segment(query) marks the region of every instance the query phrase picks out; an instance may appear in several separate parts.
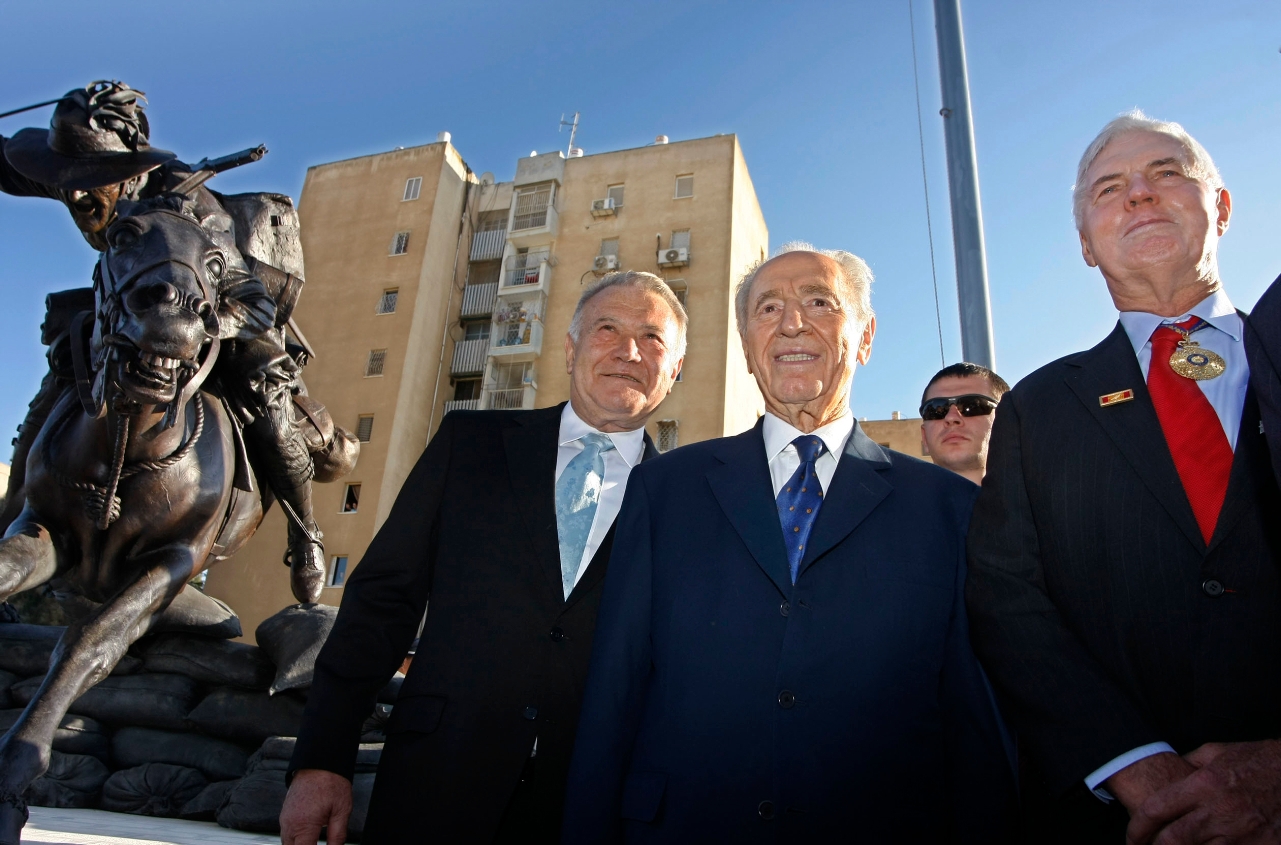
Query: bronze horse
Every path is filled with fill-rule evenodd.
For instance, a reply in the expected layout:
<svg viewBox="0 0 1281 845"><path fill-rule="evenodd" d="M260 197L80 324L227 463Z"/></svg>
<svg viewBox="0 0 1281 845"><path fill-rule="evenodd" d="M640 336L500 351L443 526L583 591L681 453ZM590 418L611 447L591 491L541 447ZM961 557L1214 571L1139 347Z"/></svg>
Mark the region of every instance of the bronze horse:
<svg viewBox="0 0 1281 845"><path fill-rule="evenodd" d="M68 627L53 653L45 680L18 720L0 740L0 845L17 845L27 815L22 793L48 768L53 734L72 701L106 676L193 577L246 543L264 514L262 498L243 478L243 449L236 421L206 382L219 352L218 290L223 279L248 272L234 244L230 219L219 213L200 219L186 198L172 194L139 203L123 203L95 275L95 314L84 313L72 326L77 382L61 396L33 445L26 468L26 506L0 541L0 600L56 578L100 606Z"/></svg>

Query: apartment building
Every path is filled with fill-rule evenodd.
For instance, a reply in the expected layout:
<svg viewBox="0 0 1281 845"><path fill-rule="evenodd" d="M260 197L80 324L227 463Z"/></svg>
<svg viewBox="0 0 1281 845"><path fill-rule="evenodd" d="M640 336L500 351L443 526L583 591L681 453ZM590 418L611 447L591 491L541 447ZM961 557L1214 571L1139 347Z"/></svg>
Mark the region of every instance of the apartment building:
<svg viewBox="0 0 1281 845"><path fill-rule="evenodd" d="M311 167L299 205L308 280L295 317L317 354L304 373L310 393L327 405L337 423L357 433L363 445L359 463L352 475L335 484L315 486L315 510L329 557L329 585L321 600L333 604L393 504L402 483L446 412L457 409L510 409L549 407L569 398L563 348L573 309L585 285L614 269L638 269L662 275L686 306L690 319L688 351L680 379L648 426L659 449L744 431L763 413L763 402L744 363L734 321L733 286L747 267L768 252L768 233L736 135L721 135L590 155L536 154L518 160L512 182L495 182L490 173L474 174L444 134L437 143ZM282 560L286 525L274 508L255 538L233 558L210 571L205 590L236 608L249 638L259 621L293 602Z"/></svg>

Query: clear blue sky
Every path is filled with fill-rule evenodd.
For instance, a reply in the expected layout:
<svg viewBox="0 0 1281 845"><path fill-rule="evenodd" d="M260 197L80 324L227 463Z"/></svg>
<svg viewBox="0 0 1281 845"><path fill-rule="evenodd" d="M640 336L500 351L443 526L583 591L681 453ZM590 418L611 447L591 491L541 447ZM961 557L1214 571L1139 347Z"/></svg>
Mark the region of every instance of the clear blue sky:
<svg viewBox="0 0 1281 845"><path fill-rule="evenodd" d="M923 383L940 365L917 131L907 0L773 4L738 2L558 3L162 3L140 0L125 7L83 2L6 4L0 39L0 111L53 97L96 78L119 78L149 94L154 143L191 161L265 142L272 151L263 162L217 179L218 189L299 192L308 165L432 141L446 129L473 169L511 179L518 156L565 146L556 128L562 113L583 112L579 144L591 153L636 146L662 133L678 139L737 132L769 227L772 247L792 238L851 250L867 258L877 276L873 299L880 323L872 360L855 381L858 416L913 415ZM999 371L1012 382L1056 357L1091 346L1108 333L1116 318L1100 277L1081 262L1068 196L1080 152L1107 119L1134 106L1183 124L1210 149L1234 195L1234 217L1220 255L1225 285L1236 306L1248 310L1281 268L1281 171L1275 156L1281 127L1281 3L1268 2L1148 2L969 0L963 3ZM77 235L64 209L50 201L0 197L0 440L15 429L45 367L38 331L46 292L87 284L95 255ZM929 0L913 0L946 360L960 358L932 10ZM49 109L0 121L0 134L48 122Z"/></svg>

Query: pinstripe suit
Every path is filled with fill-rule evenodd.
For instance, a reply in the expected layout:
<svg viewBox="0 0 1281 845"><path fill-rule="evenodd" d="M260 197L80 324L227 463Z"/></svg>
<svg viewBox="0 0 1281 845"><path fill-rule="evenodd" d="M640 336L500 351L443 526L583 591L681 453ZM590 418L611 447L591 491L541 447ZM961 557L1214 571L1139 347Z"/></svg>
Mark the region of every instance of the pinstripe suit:
<svg viewBox="0 0 1281 845"><path fill-rule="evenodd" d="M1258 398L1263 423L1271 451L1273 465L1277 478L1281 481L1281 277L1278 277L1261 298L1245 323L1245 346L1251 369L1251 385Z"/></svg>
<svg viewBox="0 0 1281 845"><path fill-rule="evenodd" d="M1182 488L1129 340L1120 325L1096 348L1053 362L1024 379L1002 400L993 432L987 476L970 526L967 595L974 647L996 687L1020 740L1028 839L1038 842L1122 841L1127 815L1119 804L1105 805L1087 792L1082 778L1117 755L1150 742L1167 741L1183 754L1208 741L1236 741L1281 736L1281 526L1274 517L1281 502L1252 389L1247 396L1226 499L1211 543L1205 544ZM1100 396L1132 388L1134 400L1102 407ZM1226 587L1218 596L1210 580Z"/></svg>

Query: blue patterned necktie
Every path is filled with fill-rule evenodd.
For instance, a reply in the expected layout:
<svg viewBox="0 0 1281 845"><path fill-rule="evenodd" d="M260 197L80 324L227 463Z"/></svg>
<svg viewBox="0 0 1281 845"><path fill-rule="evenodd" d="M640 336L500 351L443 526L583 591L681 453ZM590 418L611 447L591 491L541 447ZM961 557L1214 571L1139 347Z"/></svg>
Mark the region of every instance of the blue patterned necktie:
<svg viewBox="0 0 1281 845"><path fill-rule="evenodd" d="M822 502L823 492L814 464L825 448L823 441L816 435L804 435L792 441L801 462L776 499L785 541L792 583L795 583L811 529L818 515Z"/></svg>
<svg viewBox="0 0 1281 845"><path fill-rule="evenodd" d="M564 596L568 598L574 587L582 557L591 531L602 488L605 471L603 454L615 448L611 439L603 434L591 433L582 437L583 449L567 466L556 483L555 500Z"/></svg>

